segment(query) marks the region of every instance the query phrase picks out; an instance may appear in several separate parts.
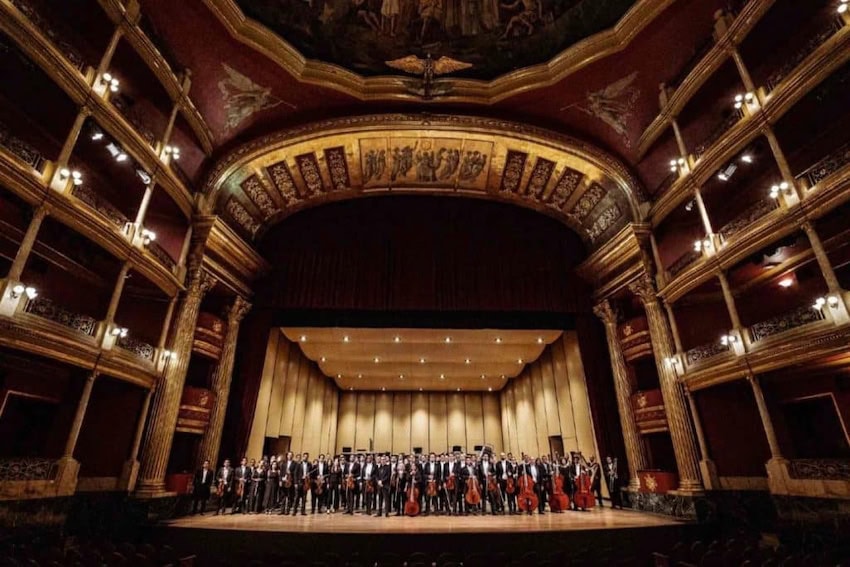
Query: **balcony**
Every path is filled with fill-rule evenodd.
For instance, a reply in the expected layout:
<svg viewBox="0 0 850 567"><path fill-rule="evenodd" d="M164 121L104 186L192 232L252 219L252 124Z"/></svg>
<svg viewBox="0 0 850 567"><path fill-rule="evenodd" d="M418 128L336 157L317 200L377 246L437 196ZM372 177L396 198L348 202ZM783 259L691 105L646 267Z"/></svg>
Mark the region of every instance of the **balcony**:
<svg viewBox="0 0 850 567"><path fill-rule="evenodd" d="M842 28L844 24L840 18L832 18L820 29L814 32L814 35L807 40L804 45L790 56L785 59L782 65L770 74L766 80L765 90L769 94L806 59L810 55L821 45L825 42Z"/></svg>
<svg viewBox="0 0 850 567"><path fill-rule="evenodd" d="M84 185L74 185L71 193L75 197L116 226L119 230L123 231L129 220L123 213L108 201L100 196L95 192L87 187Z"/></svg>
<svg viewBox="0 0 850 567"><path fill-rule="evenodd" d="M134 338L128 335L129 336L119 337L116 341L116 346L130 353L139 358L150 362L154 362L155 349L153 346L145 342Z"/></svg>
<svg viewBox="0 0 850 567"><path fill-rule="evenodd" d="M822 311L814 308L810 305L806 305L769 319L765 321L753 324L749 329L750 339L751 343L755 343L769 337L797 328L814 323L825 320L825 317Z"/></svg>
<svg viewBox="0 0 850 567"><path fill-rule="evenodd" d="M654 390L639 391L632 395L632 404L635 414L635 419L638 430L642 434L656 433L668 430L666 415L662 393L660 389L652 389Z"/></svg>
<svg viewBox="0 0 850 567"><path fill-rule="evenodd" d="M12 135L5 125L0 122L0 146L18 159L31 167L39 173L43 173L45 167L46 161L42 155L34 148L22 140Z"/></svg>
<svg viewBox="0 0 850 567"><path fill-rule="evenodd" d="M741 110L734 110L714 128L707 138L703 142L696 146L693 152L693 155L696 161L705 154L719 139L742 119L744 115Z"/></svg>
<svg viewBox="0 0 850 567"><path fill-rule="evenodd" d="M94 336L97 330L98 322L95 318L70 311L43 297L37 297L26 302L25 312L59 324L63 326L88 336Z"/></svg>
<svg viewBox="0 0 850 567"><path fill-rule="evenodd" d="M688 267L695 263L703 257L703 252L692 249L680 257L667 268L667 272L670 278L672 278L684 271Z"/></svg>
<svg viewBox="0 0 850 567"><path fill-rule="evenodd" d="M733 220L722 227L719 232L724 240L728 240L744 230L759 219L771 213L779 208L778 201L771 199L763 199L758 201L746 209Z"/></svg>
<svg viewBox="0 0 850 567"><path fill-rule="evenodd" d="M62 53L71 65L79 71L84 74L89 64L79 50L58 30L45 18L36 9L28 0L11 0L11 3L23 14L27 17L32 24L40 30L45 37L49 39L56 49Z"/></svg>
<svg viewBox="0 0 850 567"><path fill-rule="evenodd" d="M134 109L132 104L125 95L117 94L110 97L110 101L113 105L121 114L136 130L145 141L154 149L156 145L157 137L152 130L146 123L143 117Z"/></svg>
<svg viewBox="0 0 850 567"><path fill-rule="evenodd" d="M850 141L837 149L807 169L795 178L799 181L804 179L809 188L815 187L819 183L831 175L837 172L850 163Z"/></svg>
<svg viewBox="0 0 850 567"><path fill-rule="evenodd" d="M685 359L686 367L689 367L701 364L713 358L731 351L730 345L725 345L718 341L712 341L712 342L697 346L685 352Z"/></svg>

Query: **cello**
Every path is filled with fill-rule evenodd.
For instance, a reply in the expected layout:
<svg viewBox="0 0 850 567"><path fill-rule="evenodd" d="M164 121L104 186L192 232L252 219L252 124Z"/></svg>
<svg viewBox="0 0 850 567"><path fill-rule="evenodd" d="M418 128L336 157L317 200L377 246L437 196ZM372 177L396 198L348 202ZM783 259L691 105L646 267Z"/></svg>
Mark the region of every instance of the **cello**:
<svg viewBox="0 0 850 567"><path fill-rule="evenodd" d="M595 499L592 493L592 487L593 479L588 475L585 467L583 467L579 477L575 480L576 484L575 502L577 506L583 510L586 510L594 507L595 503Z"/></svg>
<svg viewBox="0 0 850 567"><path fill-rule="evenodd" d="M416 474L410 474L410 484L407 493L407 499L405 503L404 511L405 515L413 517L418 515L420 512L419 495L419 491L417 487L416 478Z"/></svg>
<svg viewBox="0 0 850 567"><path fill-rule="evenodd" d="M534 491L535 483L530 474L527 473L522 475L519 480L519 485L518 506L520 510L531 514L533 510L537 508L539 503L538 498Z"/></svg>
<svg viewBox="0 0 850 567"><path fill-rule="evenodd" d="M471 506L476 506L480 504L481 500L481 493L478 484L478 480L476 476L472 475L467 479L467 489L465 497L465 501Z"/></svg>
<svg viewBox="0 0 850 567"><path fill-rule="evenodd" d="M563 476L560 472L560 467L558 464L554 464L553 470L555 471L551 483L551 489L549 497L550 508L552 512L560 513L569 508L569 499L563 490Z"/></svg>

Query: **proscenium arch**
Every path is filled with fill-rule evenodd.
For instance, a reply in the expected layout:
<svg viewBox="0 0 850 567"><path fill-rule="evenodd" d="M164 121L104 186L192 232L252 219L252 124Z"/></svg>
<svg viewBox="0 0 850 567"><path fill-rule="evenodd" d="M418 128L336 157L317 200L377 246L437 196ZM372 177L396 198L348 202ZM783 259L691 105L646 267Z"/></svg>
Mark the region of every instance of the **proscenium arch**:
<svg viewBox="0 0 850 567"><path fill-rule="evenodd" d="M250 240L258 239L273 226L294 212L332 201L387 194L418 194L473 197L512 203L555 217L581 236L590 249L598 247L628 223L640 221L644 194L638 181L618 159L581 140L547 130L507 121L469 116L388 114L359 116L319 122L265 136L238 147L219 162L209 176L204 188L207 204Z"/></svg>

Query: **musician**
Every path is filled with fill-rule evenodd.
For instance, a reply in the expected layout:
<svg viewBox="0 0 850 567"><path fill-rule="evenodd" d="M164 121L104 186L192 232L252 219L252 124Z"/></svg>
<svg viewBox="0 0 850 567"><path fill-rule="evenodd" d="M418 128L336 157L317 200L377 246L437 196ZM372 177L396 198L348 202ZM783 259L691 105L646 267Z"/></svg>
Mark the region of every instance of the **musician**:
<svg viewBox="0 0 850 567"><path fill-rule="evenodd" d="M245 513L250 493L250 486L252 471L255 461L251 461L251 465L249 468L247 458L243 457L238 468L234 470L235 484L235 498L231 512L234 515L236 512Z"/></svg>
<svg viewBox="0 0 850 567"><path fill-rule="evenodd" d="M326 503L327 513L336 512L340 509L340 485L342 481L342 467L339 456L333 458L333 461L329 468L328 477Z"/></svg>
<svg viewBox="0 0 850 567"><path fill-rule="evenodd" d="M388 455L379 456L379 463L375 474L377 498L377 517L380 518L384 514L389 517L391 506L391 490L390 483L392 475L392 470Z"/></svg>
<svg viewBox="0 0 850 567"><path fill-rule="evenodd" d="M295 472L296 463L292 452L287 452L285 461L279 465L280 469L280 481L281 487L279 492L280 506L280 515L289 514L294 504L295 496L295 485L293 481L293 477Z"/></svg>
<svg viewBox="0 0 850 567"><path fill-rule="evenodd" d="M266 479L265 460L263 460L252 470L251 493L249 500L249 513L258 513L262 510L265 483Z"/></svg>
<svg viewBox="0 0 850 567"><path fill-rule="evenodd" d="M609 456L606 459L605 472L609 494L611 499L611 504L612 508L623 508L622 503L622 496L619 487L618 469L617 464L617 459Z"/></svg>
<svg viewBox="0 0 850 567"><path fill-rule="evenodd" d="M503 513L503 502L495 468L490 462L490 458L489 454L484 454L479 469L479 483L482 494L482 512L486 514L486 503L489 502L491 514ZM490 480L493 479L496 485L496 490L490 491Z"/></svg>
<svg viewBox="0 0 850 567"><path fill-rule="evenodd" d="M504 504L507 502L509 516L517 514L516 501L516 491L515 480L516 466L512 454L506 455L504 452L500 454L500 459L494 464L494 469L497 476L501 493L502 503L502 511L504 514ZM513 488L512 492L508 493L508 482L510 478L512 480Z"/></svg>
<svg viewBox="0 0 850 567"><path fill-rule="evenodd" d="M471 510L474 515L477 515L480 504L476 506L473 506L467 502L466 497L470 490L469 481L471 479L477 479L478 473L473 461L473 457L468 455L461 469L460 482L462 489L462 493L463 515L468 515Z"/></svg>
<svg viewBox="0 0 850 567"><path fill-rule="evenodd" d="M365 462L361 470L362 486L362 504L365 509L367 515L371 515L376 503L375 485L377 468L373 460L373 456L370 454L365 457Z"/></svg>
<svg viewBox="0 0 850 567"><path fill-rule="evenodd" d="M311 513L321 513L323 507L329 507L327 500L328 496L327 492L329 471L328 465L325 461L325 454L320 454L317 462L311 473L311 477L313 486L311 506Z"/></svg>
<svg viewBox="0 0 850 567"><path fill-rule="evenodd" d="M572 509L575 510L579 510L575 498L575 496L578 491L578 486L583 470L579 454L574 454L573 458L573 462L569 465L567 478L569 479L570 500Z"/></svg>
<svg viewBox="0 0 850 567"><path fill-rule="evenodd" d="M306 515L306 506L307 494L310 489L311 467L310 468L309 453L304 452L299 461L299 456L296 456L297 463L293 476L293 481L295 485L295 496L294 505L292 511L292 516L296 515L298 511L299 503L301 507L301 515Z"/></svg>
<svg viewBox="0 0 850 567"><path fill-rule="evenodd" d="M439 469L438 479L439 477L438 492L438 510L440 514L450 515L451 511L448 492L445 487L447 479L449 475L448 462L448 455L442 452L439 456L439 461L438 465Z"/></svg>
<svg viewBox="0 0 850 567"><path fill-rule="evenodd" d="M406 491L406 486L408 479L407 469L404 460L397 460L396 467L393 476L391 477L390 484L393 495L393 507L395 511L395 516L399 516L403 515Z"/></svg>
<svg viewBox="0 0 850 567"><path fill-rule="evenodd" d="M346 509L345 514L353 515L354 509L356 485L360 476L360 465L355 455L350 455L349 460L343 467L343 489L345 497Z"/></svg>
<svg viewBox="0 0 850 567"><path fill-rule="evenodd" d="M425 503L424 511L424 515L430 515L432 504L434 507L435 514L439 505L439 498L438 494L439 488L440 467L436 460L436 454L432 452L428 455L428 460L422 464L421 471L421 475L422 483L420 487L420 494ZM432 483L436 491L434 496L428 496L428 490Z"/></svg>
<svg viewBox="0 0 850 567"><path fill-rule="evenodd" d="M601 489L602 476L600 464L596 461L595 456L590 456L589 461L585 464L592 481L591 486L591 492L596 496L599 506L603 507L603 499Z"/></svg>
<svg viewBox="0 0 850 567"><path fill-rule="evenodd" d="M192 507L192 515L195 515L200 507L200 514L204 515L209 498L213 479L213 471L210 470L210 465L209 460L204 460L201 469L196 471L193 478L192 489L193 504Z"/></svg>
<svg viewBox="0 0 850 567"><path fill-rule="evenodd" d="M546 512L542 508L541 493L545 492L543 485L543 476L537 462L532 459L530 455L525 455L525 460L520 469L520 474L529 476L534 483L533 489L538 501L538 513L542 515ZM533 511L530 507L526 510L528 515L532 515Z"/></svg>
<svg viewBox="0 0 850 567"><path fill-rule="evenodd" d="M280 489L280 472L279 463L276 459L272 461L266 474L265 488L263 498L263 505L266 514L271 514L276 506L278 501L278 493Z"/></svg>

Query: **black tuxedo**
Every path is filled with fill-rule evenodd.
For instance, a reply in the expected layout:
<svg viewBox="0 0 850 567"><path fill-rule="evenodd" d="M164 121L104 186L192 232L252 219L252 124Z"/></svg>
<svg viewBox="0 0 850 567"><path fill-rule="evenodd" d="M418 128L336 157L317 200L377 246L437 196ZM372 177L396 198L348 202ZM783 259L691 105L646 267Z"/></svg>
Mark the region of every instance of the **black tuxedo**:
<svg viewBox="0 0 850 567"><path fill-rule="evenodd" d="M312 513L320 512L325 505L327 500L327 490L329 470L329 465L325 462L319 462L311 471L310 476L313 482L313 486L311 507ZM317 494L316 489L319 483L319 477L322 477L322 487L321 494Z"/></svg>
<svg viewBox="0 0 850 567"><path fill-rule="evenodd" d="M377 502L377 511L379 518L384 512L388 517L391 507L390 481L392 473L392 467L388 464L378 465L377 470L374 476L376 482Z"/></svg>
<svg viewBox="0 0 850 567"><path fill-rule="evenodd" d="M236 511L245 512L246 505L250 491L251 478L253 471L251 467L246 464L243 468L241 465L234 470L234 480L235 492L239 493L241 487L241 496L237 495L232 512L236 514Z"/></svg>
<svg viewBox="0 0 850 567"><path fill-rule="evenodd" d="M514 491L511 495L507 491L507 484L508 478L515 478L516 472L516 466L507 460L503 461L496 461L494 466L499 484L503 505L503 512L505 500L508 505L508 512L513 515L516 511L516 483L514 483Z"/></svg>
<svg viewBox="0 0 850 567"><path fill-rule="evenodd" d="M228 468L222 467L218 470L216 477L216 487L221 491L221 495L219 499L218 506L216 514L224 513L226 507L231 499L235 483L235 473L233 468L229 467Z"/></svg>
<svg viewBox="0 0 850 567"><path fill-rule="evenodd" d="M306 516L306 505L307 493L310 489L309 486L305 486L305 479L310 479L312 473L310 463L305 461L296 464L292 475L295 491L295 498L292 510L293 515L297 514L300 502L301 514Z"/></svg>
<svg viewBox="0 0 850 567"><path fill-rule="evenodd" d="M342 481L345 494L345 498L346 514L353 514L355 495L356 488L352 489L348 489L348 478L354 478L354 486L356 487L360 474L360 464L356 462L352 463L347 463L343 466Z"/></svg>
<svg viewBox="0 0 850 567"><path fill-rule="evenodd" d="M203 516L211 492L211 488L215 474L213 470L209 469L199 469L194 474L192 488L193 503L192 510L192 514L196 514L200 503L200 512Z"/></svg>

